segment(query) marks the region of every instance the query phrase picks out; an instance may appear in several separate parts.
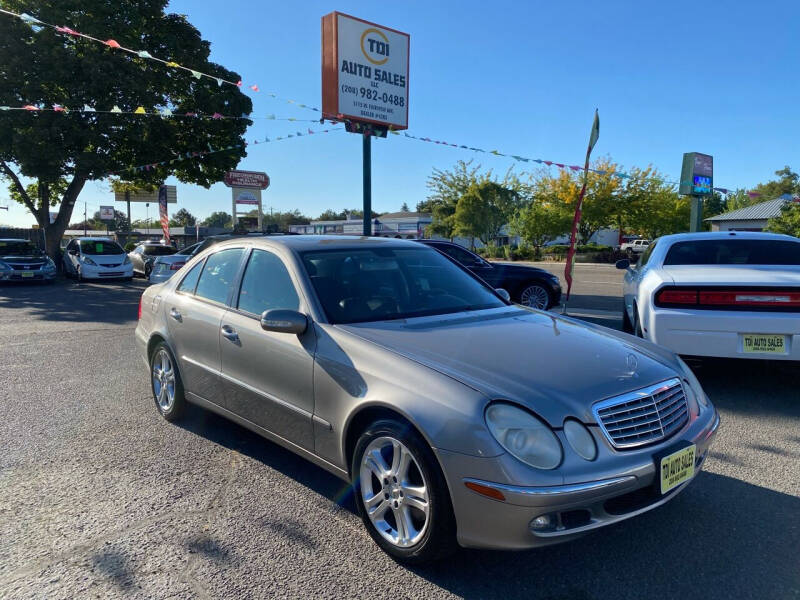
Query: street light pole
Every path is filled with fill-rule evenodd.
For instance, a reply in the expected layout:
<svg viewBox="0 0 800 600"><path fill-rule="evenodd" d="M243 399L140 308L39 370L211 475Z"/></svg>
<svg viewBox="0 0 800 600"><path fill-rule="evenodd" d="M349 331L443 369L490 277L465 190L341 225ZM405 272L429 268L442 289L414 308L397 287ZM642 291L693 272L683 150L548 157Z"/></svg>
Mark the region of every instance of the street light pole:
<svg viewBox="0 0 800 600"><path fill-rule="evenodd" d="M363 142L363 219L363 236L372 236L371 205L371 136L368 131L362 134Z"/></svg>

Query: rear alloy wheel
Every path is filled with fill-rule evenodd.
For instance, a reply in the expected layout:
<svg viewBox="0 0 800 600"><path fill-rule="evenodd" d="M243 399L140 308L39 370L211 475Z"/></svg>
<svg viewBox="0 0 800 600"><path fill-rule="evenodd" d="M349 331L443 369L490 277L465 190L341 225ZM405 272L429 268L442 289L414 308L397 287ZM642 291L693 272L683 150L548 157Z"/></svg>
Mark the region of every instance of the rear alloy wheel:
<svg viewBox="0 0 800 600"><path fill-rule="evenodd" d="M155 404L160 414L168 421L174 421L181 417L185 409L185 403L181 381L174 358L166 345L162 342L157 345L151 356L151 387Z"/></svg>
<svg viewBox="0 0 800 600"><path fill-rule="evenodd" d="M399 560L411 564L419 564L435 560L452 551L455 546L455 525L448 491L442 474L430 448L407 424L392 420L382 420L373 424L359 438L353 457L352 470L359 513L372 538L385 551Z"/></svg>
<svg viewBox="0 0 800 600"><path fill-rule="evenodd" d="M523 288L520 294L520 304L534 309L545 310L549 307L550 301L550 296L546 288L538 284L530 284Z"/></svg>

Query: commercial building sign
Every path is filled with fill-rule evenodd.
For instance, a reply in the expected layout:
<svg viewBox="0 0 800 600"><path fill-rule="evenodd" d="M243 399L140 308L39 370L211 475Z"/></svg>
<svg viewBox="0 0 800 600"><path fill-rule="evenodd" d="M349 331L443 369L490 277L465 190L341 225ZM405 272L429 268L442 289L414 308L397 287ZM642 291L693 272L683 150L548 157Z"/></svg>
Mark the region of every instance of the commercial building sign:
<svg viewBox="0 0 800 600"><path fill-rule="evenodd" d="M226 173L224 177L224 182L227 187L236 188L247 188L263 190L268 188L270 184L270 177L264 172L259 172L238 170L234 170Z"/></svg>
<svg viewBox="0 0 800 600"><path fill-rule="evenodd" d="M114 206L100 206L99 215L100 220L105 221L113 221L115 218Z"/></svg>
<svg viewBox="0 0 800 600"><path fill-rule="evenodd" d="M409 51L410 35L337 12L322 17L322 110L326 118L336 118L391 127L396 130L408 128Z"/></svg>
<svg viewBox="0 0 800 600"><path fill-rule="evenodd" d="M679 194L699 196L710 195L713 193L713 158L712 156L694 152L689 153L684 153L681 176L679 188Z"/></svg>
<svg viewBox="0 0 800 600"><path fill-rule="evenodd" d="M162 187L166 188L166 193L167 203L177 203L177 195L176 186L172 185L164 185L152 191L148 190L139 190L124 192L115 192L115 202L136 202L155 203L159 202L159 190Z"/></svg>

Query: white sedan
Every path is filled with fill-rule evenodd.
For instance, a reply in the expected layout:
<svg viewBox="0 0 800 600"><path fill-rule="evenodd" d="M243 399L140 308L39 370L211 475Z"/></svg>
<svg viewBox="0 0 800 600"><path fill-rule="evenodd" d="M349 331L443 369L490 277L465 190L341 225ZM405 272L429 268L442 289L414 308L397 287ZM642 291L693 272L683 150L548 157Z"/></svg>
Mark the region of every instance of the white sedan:
<svg viewBox="0 0 800 600"><path fill-rule="evenodd" d="M755 232L714 232L668 235L653 241L635 267L627 260L617 261L617 268L626 270L623 287L624 300L623 325L626 330L683 355L791 360L800 360L800 239L783 235Z"/></svg>

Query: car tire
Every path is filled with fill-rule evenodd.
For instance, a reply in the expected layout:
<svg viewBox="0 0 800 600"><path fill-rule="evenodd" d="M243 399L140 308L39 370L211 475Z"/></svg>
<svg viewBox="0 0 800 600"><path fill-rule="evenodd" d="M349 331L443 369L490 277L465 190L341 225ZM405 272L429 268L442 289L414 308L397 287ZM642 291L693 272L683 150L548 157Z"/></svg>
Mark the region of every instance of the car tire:
<svg viewBox="0 0 800 600"><path fill-rule="evenodd" d="M627 309L623 307L622 318L622 331L630 334L634 332L634 328L628 315Z"/></svg>
<svg viewBox="0 0 800 600"><path fill-rule="evenodd" d="M633 334L637 337L644 338L643 331L641 326L640 319L638 314L638 310L634 305L634 315Z"/></svg>
<svg viewBox="0 0 800 600"><path fill-rule="evenodd" d="M151 389L156 407L162 417L171 422L179 420L186 411L186 403L179 371L173 354L164 342L160 342L154 348L150 357L150 373Z"/></svg>
<svg viewBox="0 0 800 600"><path fill-rule="evenodd" d="M353 455L351 470L355 501L364 524L375 543L395 559L406 564L424 564L440 559L457 549L455 520L446 481L431 448L408 423L392 419L374 421L359 437Z"/></svg>
<svg viewBox="0 0 800 600"><path fill-rule="evenodd" d="M78 283L82 283L85 281L79 268L76 268L76 271L75 278Z"/></svg>
<svg viewBox="0 0 800 600"><path fill-rule="evenodd" d="M543 285L536 281L531 281L522 285L517 296L521 305L540 310L548 310L552 304L552 297L550 291Z"/></svg>
<svg viewBox="0 0 800 600"><path fill-rule="evenodd" d="M145 265L144 274L143 276L145 279L149 279L152 268L150 265Z"/></svg>

